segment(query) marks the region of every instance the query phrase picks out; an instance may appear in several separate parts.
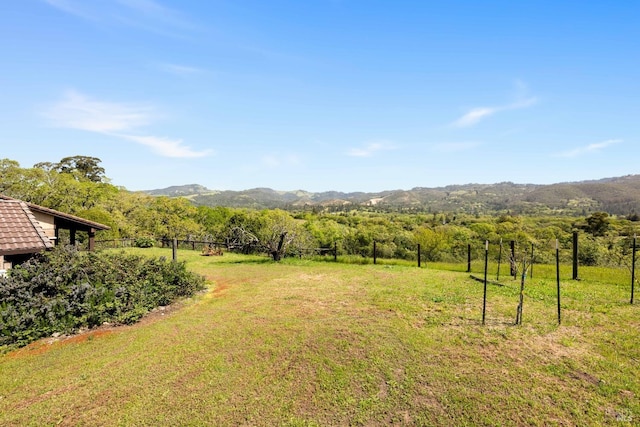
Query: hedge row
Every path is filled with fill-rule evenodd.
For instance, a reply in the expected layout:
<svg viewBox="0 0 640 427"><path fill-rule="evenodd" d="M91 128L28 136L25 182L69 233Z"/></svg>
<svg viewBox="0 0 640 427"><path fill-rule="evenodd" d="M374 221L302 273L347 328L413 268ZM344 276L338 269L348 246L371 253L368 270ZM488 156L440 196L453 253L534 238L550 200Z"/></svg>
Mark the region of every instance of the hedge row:
<svg viewBox="0 0 640 427"><path fill-rule="evenodd" d="M61 248L36 257L25 263L12 269L6 277L0 278L0 348L21 346L54 333L71 333L81 328L97 326L104 323L129 324L136 321L153 308L169 304L177 298L189 296L204 288L204 278L188 271L183 263L113 252L79 253L71 247Z"/></svg>

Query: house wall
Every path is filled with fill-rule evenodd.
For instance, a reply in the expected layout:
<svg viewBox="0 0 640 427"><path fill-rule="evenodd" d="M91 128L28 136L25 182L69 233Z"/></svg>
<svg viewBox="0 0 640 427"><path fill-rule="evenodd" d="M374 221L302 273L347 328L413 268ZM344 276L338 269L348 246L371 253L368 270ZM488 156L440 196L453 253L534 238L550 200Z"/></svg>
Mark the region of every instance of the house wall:
<svg viewBox="0 0 640 427"><path fill-rule="evenodd" d="M55 242L55 220L54 216L39 212L32 212L37 221L38 221L46 234L52 242Z"/></svg>
<svg viewBox="0 0 640 427"><path fill-rule="evenodd" d="M5 270L7 270L11 268L11 263L9 262L5 262L5 259L3 255L0 255L0 271Z"/></svg>

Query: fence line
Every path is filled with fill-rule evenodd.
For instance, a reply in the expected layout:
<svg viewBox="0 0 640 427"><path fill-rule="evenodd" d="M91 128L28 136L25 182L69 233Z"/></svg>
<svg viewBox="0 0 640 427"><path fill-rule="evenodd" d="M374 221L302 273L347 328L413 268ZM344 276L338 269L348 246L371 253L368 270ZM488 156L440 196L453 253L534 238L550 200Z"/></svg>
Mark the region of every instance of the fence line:
<svg viewBox="0 0 640 427"><path fill-rule="evenodd" d="M177 239L177 249L197 250L202 251L209 248L214 249L223 249L230 252L242 252L244 246L235 245L225 242L208 241L184 239ZM96 248L103 249L111 249L136 247L136 238L122 238L120 239L96 240ZM307 255L333 255L335 259L337 256L337 245L331 248L317 248L299 249L292 251L292 255L301 257ZM167 248L172 248L172 239L152 239L156 247Z"/></svg>

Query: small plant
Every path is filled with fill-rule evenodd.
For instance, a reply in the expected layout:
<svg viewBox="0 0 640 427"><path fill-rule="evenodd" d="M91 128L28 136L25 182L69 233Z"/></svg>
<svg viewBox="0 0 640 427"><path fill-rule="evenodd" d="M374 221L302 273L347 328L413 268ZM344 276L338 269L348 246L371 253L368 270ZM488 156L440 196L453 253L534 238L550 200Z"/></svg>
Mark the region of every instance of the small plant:
<svg viewBox="0 0 640 427"><path fill-rule="evenodd" d="M154 239L150 237L139 237L135 239L134 243L135 247L142 248L150 248L154 246Z"/></svg>

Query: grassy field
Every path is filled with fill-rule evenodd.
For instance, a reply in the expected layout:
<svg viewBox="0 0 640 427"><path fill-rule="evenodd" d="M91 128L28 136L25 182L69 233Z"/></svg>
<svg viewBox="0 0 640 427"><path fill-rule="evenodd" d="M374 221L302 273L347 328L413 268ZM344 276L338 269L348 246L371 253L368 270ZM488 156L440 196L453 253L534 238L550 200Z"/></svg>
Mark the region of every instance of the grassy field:
<svg viewBox="0 0 640 427"><path fill-rule="evenodd" d="M265 258L230 255L203 258L197 252L179 251L179 257L210 280L208 292L152 314L135 326L106 327L75 336L44 340L0 357L0 425L137 425L258 425L262 426L389 425L637 425L640 421L640 307L629 305L629 285L620 271L581 270L582 281L563 280L563 323L557 326L555 274L551 267L535 266L534 278L526 282L523 326L513 326L518 298L519 281L503 277L504 286L488 285L487 325L481 326L483 284L470 279L468 273L385 263L363 265L297 260L274 263ZM170 251L149 248L142 253L170 256Z"/></svg>

